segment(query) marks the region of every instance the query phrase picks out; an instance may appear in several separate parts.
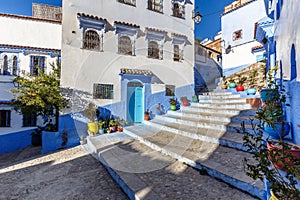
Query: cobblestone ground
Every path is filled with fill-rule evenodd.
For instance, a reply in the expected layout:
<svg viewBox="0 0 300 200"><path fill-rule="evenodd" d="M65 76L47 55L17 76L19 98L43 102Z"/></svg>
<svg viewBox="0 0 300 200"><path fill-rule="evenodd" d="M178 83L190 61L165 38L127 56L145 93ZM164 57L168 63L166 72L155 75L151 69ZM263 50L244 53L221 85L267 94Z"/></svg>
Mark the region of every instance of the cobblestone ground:
<svg viewBox="0 0 300 200"><path fill-rule="evenodd" d="M100 163L90 155L86 154L84 150L80 147L73 148L46 155L40 155L40 148L36 147L30 147L23 150L12 153L0 155L0 200L36 200L59 200L78 199L83 200L87 199L91 200L106 199L119 200L128 199L116 183L113 181L108 173Z"/></svg>

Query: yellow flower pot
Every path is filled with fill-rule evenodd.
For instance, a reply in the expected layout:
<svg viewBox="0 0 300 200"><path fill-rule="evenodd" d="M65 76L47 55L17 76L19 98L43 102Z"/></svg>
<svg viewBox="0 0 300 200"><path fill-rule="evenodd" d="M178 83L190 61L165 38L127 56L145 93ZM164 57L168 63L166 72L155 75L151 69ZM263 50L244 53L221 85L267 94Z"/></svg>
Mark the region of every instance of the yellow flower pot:
<svg viewBox="0 0 300 200"><path fill-rule="evenodd" d="M99 129L99 127L97 122L90 122L86 125L88 126L88 131L94 134L95 135L98 133Z"/></svg>

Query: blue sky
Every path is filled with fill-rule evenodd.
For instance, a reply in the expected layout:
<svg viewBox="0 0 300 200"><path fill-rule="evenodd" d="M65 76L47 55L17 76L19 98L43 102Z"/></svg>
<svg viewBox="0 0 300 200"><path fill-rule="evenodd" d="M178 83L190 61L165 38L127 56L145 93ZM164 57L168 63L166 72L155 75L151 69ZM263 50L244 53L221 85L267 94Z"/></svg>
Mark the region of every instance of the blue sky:
<svg viewBox="0 0 300 200"><path fill-rule="evenodd" d="M200 38L201 40L207 37L213 39L214 35L221 30L220 16L223 12L224 6L229 4L235 0L195 0L195 6L198 7L195 11L199 11L203 15L202 22L195 27L195 34L196 38ZM32 2L39 3L61 6L62 4L62 0L0 0L0 12L3 13L15 14L24 15L31 15L32 11L31 10L31 6Z"/></svg>

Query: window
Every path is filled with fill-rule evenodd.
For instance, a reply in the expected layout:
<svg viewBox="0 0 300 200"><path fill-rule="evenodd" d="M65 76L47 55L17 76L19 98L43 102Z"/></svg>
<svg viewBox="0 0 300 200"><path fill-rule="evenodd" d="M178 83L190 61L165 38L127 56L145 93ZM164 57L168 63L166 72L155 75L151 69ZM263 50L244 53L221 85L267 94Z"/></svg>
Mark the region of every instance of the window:
<svg viewBox="0 0 300 200"><path fill-rule="evenodd" d="M174 45L174 56L173 60L176 61L180 61L180 56L181 58L180 53L179 45Z"/></svg>
<svg viewBox="0 0 300 200"><path fill-rule="evenodd" d="M5 75L9 75L8 68L8 59L7 55L4 55L3 60L3 74Z"/></svg>
<svg viewBox="0 0 300 200"><path fill-rule="evenodd" d="M237 30L239 31L235 31L233 34L233 41L237 40L242 39L242 30Z"/></svg>
<svg viewBox="0 0 300 200"><path fill-rule="evenodd" d="M30 59L31 59L30 62L30 73L31 75L35 75L38 76L39 74L39 70L43 72L45 72L45 57L43 56L31 56Z"/></svg>
<svg viewBox="0 0 300 200"><path fill-rule="evenodd" d="M132 55L132 47L133 49L131 39L127 36L121 36L120 38L119 36L118 52L118 53L126 55Z"/></svg>
<svg viewBox="0 0 300 200"><path fill-rule="evenodd" d="M93 30L88 30L84 32L83 43L83 49L93 50L97 50L100 51L100 40L99 36L97 32Z"/></svg>
<svg viewBox="0 0 300 200"><path fill-rule="evenodd" d="M122 3L130 5L135 6L136 4L135 0L116 0L120 3Z"/></svg>
<svg viewBox="0 0 300 200"><path fill-rule="evenodd" d="M173 85L166 85L165 90L166 88L165 93L166 91L165 95L168 96L175 96L175 86Z"/></svg>
<svg viewBox="0 0 300 200"><path fill-rule="evenodd" d="M27 127L36 126L37 119L37 115L34 113L25 113L27 114L23 114L23 127Z"/></svg>
<svg viewBox="0 0 300 200"><path fill-rule="evenodd" d="M163 13L163 4L162 0L148 0L148 9L154 11L158 12Z"/></svg>
<svg viewBox="0 0 300 200"><path fill-rule="evenodd" d="M174 17L185 18L185 10L184 5L182 5L178 3L173 3L173 15Z"/></svg>
<svg viewBox="0 0 300 200"><path fill-rule="evenodd" d="M0 110L0 127L10 127L11 111L9 110Z"/></svg>
<svg viewBox="0 0 300 200"><path fill-rule="evenodd" d="M148 57L151 58L159 59L160 57L160 51L158 43L155 41L150 41L148 44Z"/></svg>
<svg viewBox="0 0 300 200"><path fill-rule="evenodd" d="M13 76L14 75L18 75L17 70L17 56L13 56L12 69Z"/></svg>
<svg viewBox="0 0 300 200"><path fill-rule="evenodd" d="M113 85L111 84L94 84L93 94L93 98L96 99L113 99Z"/></svg>

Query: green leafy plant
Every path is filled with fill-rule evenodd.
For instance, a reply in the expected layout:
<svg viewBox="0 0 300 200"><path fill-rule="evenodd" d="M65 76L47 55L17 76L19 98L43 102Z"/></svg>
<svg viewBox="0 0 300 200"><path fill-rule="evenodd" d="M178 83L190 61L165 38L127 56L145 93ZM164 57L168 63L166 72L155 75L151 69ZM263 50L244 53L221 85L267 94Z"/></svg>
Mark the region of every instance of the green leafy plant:
<svg viewBox="0 0 300 200"><path fill-rule="evenodd" d="M59 111L64 108L68 107L69 100L62 96L60 88L60 82L59 80L60 76L59 72L61 67L59 61L56 65L56 67L54 63L51 64L52 68L52 73L47 74L42 70L38 69L39 75L31 75L27 73L22 74L22 76L14 78L14 82L18 83L19 86L10 91L13 93L15 99L13 101L12 105L17 112L24 114L36 113L37 116L41 116L44 120L44 126L47 127L47 131L58 131L58 123ZM52 118L55 118L55 122L53 122Z"/></svg>
<svg viewBox="0 0 300 200"><path fill-rule="evenodd" d="M172 98L170 98L169 101L170 105L172 105L176 106L177 102L176 99Z"/></svg>
<svg viewBox="0 0 300 200"><path fill-rule="evenodd" d="M97 118L100 114L99 110L97 109L95 104L91 103L89 103L87 107L83 112L83 115L88 118L90 122L94 122L97 121Z"/></svg>

